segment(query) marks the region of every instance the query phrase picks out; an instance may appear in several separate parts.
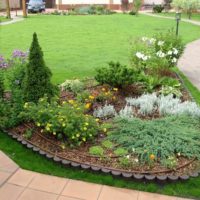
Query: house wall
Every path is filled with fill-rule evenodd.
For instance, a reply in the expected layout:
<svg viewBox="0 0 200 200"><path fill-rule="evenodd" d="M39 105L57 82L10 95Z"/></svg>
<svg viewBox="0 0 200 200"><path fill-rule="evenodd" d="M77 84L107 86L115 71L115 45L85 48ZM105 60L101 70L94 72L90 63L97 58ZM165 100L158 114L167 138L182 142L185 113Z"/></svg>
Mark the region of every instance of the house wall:
<svg viewBox="0 0 200 200"><path fill-rule="evenodd" d="M66 9L70 9L75 7L79 7L89 5L94 5L94 4L98 5L103 5L110 9L116 10L120 10L122 9L121 4L121 0L56 0L56 2L57 8L62 10ZM147 5L160 4L164 3L164 0L143 0L143 5ZM129 8L133 7L131 5L131 4L134 0L129 0L130 5Z"/></svg>
<svg viewBox="0 0 200 200"><path fill-rule="evenodd" d="M11 9L18 8L20 8L20 0L9 0L10 6ZM6 9L6 0L0 0L0 11L2 9Z"/></svg>
<svg viewBox="0 0 200 200"><path fill-rule="evenodd" d="M164 0L144 0L144 3L142 4L146 5L159 4L163 4L164 2Z"/></svg>

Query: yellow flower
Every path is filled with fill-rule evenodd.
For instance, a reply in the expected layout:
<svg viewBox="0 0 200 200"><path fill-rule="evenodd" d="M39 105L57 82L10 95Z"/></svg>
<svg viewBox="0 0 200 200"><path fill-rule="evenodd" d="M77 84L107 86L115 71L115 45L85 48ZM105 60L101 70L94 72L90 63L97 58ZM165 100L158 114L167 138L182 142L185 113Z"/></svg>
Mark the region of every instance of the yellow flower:
<svg viewBox="0 0 200 200"><path fill-rule="evenodd" d="M41 126L41 125L38 121L36 125L39 127Z"/></svg>
<svg viewBox="0 0 200 200"><path fill-rule="evenodd" d="M106 91L106 89L104 88L102 88L102 91Z"/></svg>
<svg viewBox="0 0 200 200"><path fill-rule="evenodd" d="M76 137L72 136L72 140L73 139Z"/></svg>
<svg viewBox="0 0 200 200"><path fill-rule="evenodd" d="M103 130L105 134L107 132L107 128L105 128Z"/></svg>
<svg viewBox="0 0 200 200"><path fill-rule="evenodd" d="M25 103L23 107L26 108L28 108L28 103Z"/></svg>
<svg viewBox="0 0 200 200"><path fill-rule="evenodd" d="M82 139L85 143L86 139L86 138L82 138Z"/></svg>
<svg viewBox="0 0 200 200"><path fill-rule="evenodd" d="M113 88L114 91L118 91L118 88Z"/></svg>
<svg viewBox="0 0 200 200"><path fill-rule="evenodd" d="M85 106L86 109L89 109L91 107L91 103L87 103Z"/></svg>
<svg viewBox="0 0 200 200"><path fill-rule="evenodd" d="M74 104L74 100L70 100L68 101L70 104Z"/></svg>
<svg viewBox="0 0 200 200"><path fill-rule="evenodd" d="M95 121L98 122L101 120L97 118L96 117Z"/></svg>
<svg viewBox="0 0 200 200"><path fill-rule="evenodd" d="M95 98L92 94L91 96L90 94L89 99L93 100Z"/></svg>
<svg viewBox="0 0 200 200"><path fill-rule="evenodd" d="M61 125L64 127L67 125L64 123Z"/></svg>
<svg viewBox="0 0 200 200"><path fill-rule="evenodd" d="M80 134L76 134L77 139L79 136L80 138Z"/></svg>
<svg viewBox="0 0 200 200"><path fill-rule="evenodd" d="M80 110L79 106L78 108L75 109Z"/></svg>
<svg viewBox="0 0 200 200"><path fill-rule="evenodd" d="M114 100L116 100L116 97L114 96L111 98Z"/></svg>
<svg viewBox="0 0 200 200"><path fill-rule="evenodd" d="M109 93L107 92L105 93L106 97Z"/></svg>
<svg viewBox="0 0 200 200"><path fill-rule="evenodd" d="M47 126L44 128L48 131L50 131L50 128Z"/></svg>
<svg viewBox="0 0 200 200"><path fill-rule="evenodd" d="M155 155L153 154L151 154L150 157L151 160L154 160L155 159Z"/></svg>
<svg viewBox="0 0 200 200"><path fill-rule="evenodd" d="M84 124L87 126L90 124L87 122Z"/></svg>
<svg viewBox="0 0 200 200"><path fill-rule="evenodd" d="M66 101L63 101L62 104L65 105L66 103Z"/></svg>
<svg viewBox="0 0 200 200"><path fill-rule="evenodd" d="M87 129L87 127L85 127L82 129L86 131Z"/></svg>

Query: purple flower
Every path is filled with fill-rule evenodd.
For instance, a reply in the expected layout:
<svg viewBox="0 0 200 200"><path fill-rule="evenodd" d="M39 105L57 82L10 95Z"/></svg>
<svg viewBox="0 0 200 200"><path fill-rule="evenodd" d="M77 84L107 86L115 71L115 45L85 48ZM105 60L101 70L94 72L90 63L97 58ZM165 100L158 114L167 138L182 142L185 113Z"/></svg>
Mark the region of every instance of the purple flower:
<svg viewBox="0 0 200 200"><path fill-rule="evenodd" d="M24 52L20 50L14 50L12 54L12 58L16 59L14 58L21 60L21 61L26 60L28 56L28 52Z"/></svg>
<svg viewBox="0 0 200 200"><path fill-rule="evenodd" d="M8 66L8 64L4 57L1 55L0 56L0 69L6 69Z"/></svg>

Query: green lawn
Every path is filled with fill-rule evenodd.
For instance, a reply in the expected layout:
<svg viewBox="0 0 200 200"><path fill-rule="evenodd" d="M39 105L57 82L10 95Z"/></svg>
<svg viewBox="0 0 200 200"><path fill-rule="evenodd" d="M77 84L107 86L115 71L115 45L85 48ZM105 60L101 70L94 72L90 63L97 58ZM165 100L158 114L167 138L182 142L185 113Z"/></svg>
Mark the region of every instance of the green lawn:
<svg viewBox="0 0 200 200"><path fill-rule="evenodd" d="M24 50L28 49L31 41L32 33L37 32L42 47L44 51L45 59L48 66L52 69L54 82L59 83L67 78L91 76L94 74L94 68L102 65L111 60L117 60L128 64L129 56L130 39L146 35L151 36L155 33L175 27L175 22L172 20L162 19L141 15L138 17L128 15L116 14L118 15L104 16L32 16L19 23L1 27L1 39L0 53L8 57L11 53L13 49L20 49ZM52 174L58 176L115 186L118 187L124 187L133 189L179 196L199 199L200 195L200 177L191 179L186 182L180 182L163 186L152 183L140 183L114 178L110 175L98 174L70 168L65 168L48 160L24 147L19 143L13 140L5 134L0 133L0 149L12 158L15 162L19 164L22 168L47 174ZM200 27L182 22L181 21L180 32L185 44L200 37ZM183 77L187 86L197 101L200 103L200 92L184 77Z"/></svg>
<svg viewBox="0 0 200 200"><path fill-rule="evenodd" d="M151 36L158 32L167 30L175 27L175 23L173 20L163 19L142 15L137 17L128 15L118 14L107 16L45 16L41 15L35 16L31 16L23 21L6 26L1 27L1 42L0 53L8 57L14 49L28 50L31 42L33 32L38 32L39 41L44 52L44 57L48 66L50 67L53 73L53 79L55 83L60 83L67 78L91 76L94 75L94 68L104 65L111 60L118 61L127 64L129 63L129 52L130 42L132 38L140 37L146 35ZM185 43L189 42L196 39L200 36L200 27L187 23L182 22L180 26L180 33Z"/></svg>
<svg viewBox="0 0 200 200"><path fill-rule="evenodd" d="M0 23L3 22L10 21L12 19L9 19L3 16L0 16Z"/></svg>
<svg viewBox="0 0 200 200"><path fill-rule="evenodd" d="M170 17L175 17L175 13L173 12L168 13L162 12L164 13L159 13L158 15ZM200 13L196 13L192 14L192 16L191 20L200 21ZM186 13L182 13L181 16L183 19L188 19L188 15Z"/></svg>

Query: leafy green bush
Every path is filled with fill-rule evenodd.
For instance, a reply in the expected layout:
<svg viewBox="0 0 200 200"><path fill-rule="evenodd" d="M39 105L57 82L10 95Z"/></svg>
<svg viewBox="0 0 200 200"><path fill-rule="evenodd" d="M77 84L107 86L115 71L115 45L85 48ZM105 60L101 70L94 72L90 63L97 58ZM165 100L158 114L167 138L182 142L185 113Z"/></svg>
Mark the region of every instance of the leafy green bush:
<svg viewBox="0 0 200 200"><path fill-rule="evenodd" d="M177 156L177 154L190 158L196 157L200 160L200 122L200 118L194 118L181 116L179 117L170 117L148 121L149 120L131 119L117 119L115 122L116 129L112 133L108 135L108 139L119 145L123 148L127 150L131 153L132 152L138 156L140 162L149 162L152 157L156 160L161 160L161 162L166 159L173 156Z"/></svg>
<svg viewBox="0 0 200 200"><path fill-rule="evenodd" d="M128 151L125 149L120 147L118 148L114 151L114 154L117 156L124 156L128 154Z"/></svg>
<svg viewBox="0 0 200 200"><path fill-rule="evenodd" d="M107 140L106 140L102 142L102 146L106 148L107 149L112 149L114 145L111 141Z"/></svg>
<svg viewBox="0 0 200 200"><path fill-rule="evenodd" d="M79 80L80 79L77 79L73 80L67 80L63 83L60 85L60 87L62 91L67 90L74 92L76 94L82 92L84 88L84 83Z"/></svg>
<svg viewBox="0 0 200 200"><path fill-rule="evenodd" d="M51 73L49 69L50 68L47 68L43 59L43 53L39 44L38 41L36 33L34 33L33 36L33 40L30 48L29 61L27 65L26 73L24 83L24 96L26 101L32 102L36 102L42 97L46 94L50 99L55 93L55 86L51 83L50 79L52 74Z"/></svg>
<svg viewBox="0 0 200 200"><path fill-rule="evenodd" d="M96 121L92 116L84 114L84 110L83 106L72 100L69 103L65 102L61 105L57 102L57 99L52 99L50 103L48 103L48 98L44 97L39 100L38 104L32 103L25 103L24 105L25 111L20 114L20 117L26 121L32 121L45 132L50 134L54 136L59 139L62 139L66 141L71 145L79 145L86 142L86 141L91 140L97 135L98 129L98 125Z"/></svg>
<svg viewBox="0 0 200 200"><path fill-rule="evenodd" d="M121 88L131 84L134 83L135 79L135 74L134 70L124 65L121 65L118 61L117 63L111 62L109 63L109 67L105 67L97 69L97 70L95 78L100 84L107 84L114 87L118 87Z"/></svg>
<svg viewBox="0 0 200 200"><path fill-rule="evenodd" d="M104 152L103 148L100 146L92 146L94 147L90 147L89 152L91 155L99 156L103 156Z"/></svg>
<svg viewBox="0 0 200 200"><path fill-rule="evenodd" d="M162 13L163 9L164 11L164 6L160 5L154 5L153 8L153 12L156 13Z"/></svg>
<svg viewBox="0 0 200 200"><path fill-rule="evenodd" d="M4 81L3 74L0 68L0 99L3 98L4 94L4 88L5 90L4 85Z"/></svg>

